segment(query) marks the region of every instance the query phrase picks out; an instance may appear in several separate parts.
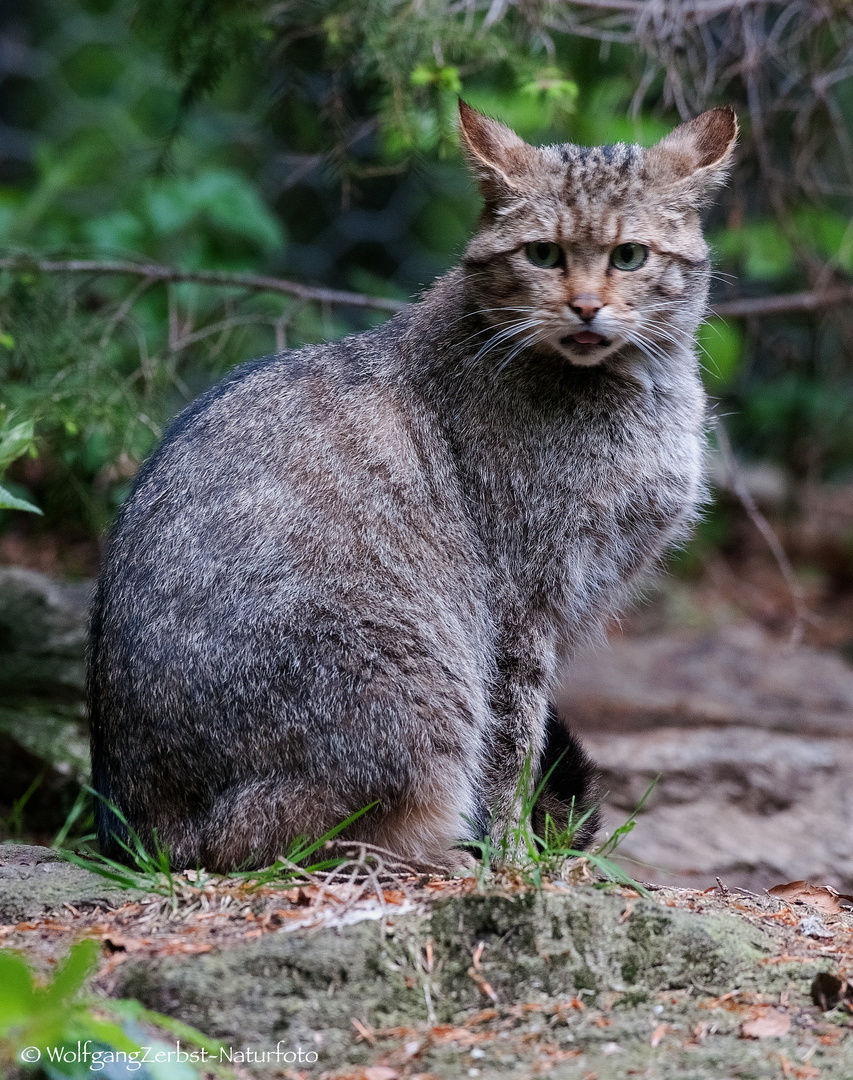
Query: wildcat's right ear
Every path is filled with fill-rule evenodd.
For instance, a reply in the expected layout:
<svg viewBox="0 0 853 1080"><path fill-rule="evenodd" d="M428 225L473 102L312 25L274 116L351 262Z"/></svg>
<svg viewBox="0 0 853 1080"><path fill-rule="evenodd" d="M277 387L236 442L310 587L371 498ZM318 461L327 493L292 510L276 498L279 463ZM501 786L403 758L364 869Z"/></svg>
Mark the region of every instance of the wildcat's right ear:
<svg viewBox="0 0 853 1080"><path fill-rule="evenodd" d="M535 168L536 151L506 126L483 115L459 99L459 128L462 146L470 168L477 180L479 187L488 207L530 190Z"/></svg>

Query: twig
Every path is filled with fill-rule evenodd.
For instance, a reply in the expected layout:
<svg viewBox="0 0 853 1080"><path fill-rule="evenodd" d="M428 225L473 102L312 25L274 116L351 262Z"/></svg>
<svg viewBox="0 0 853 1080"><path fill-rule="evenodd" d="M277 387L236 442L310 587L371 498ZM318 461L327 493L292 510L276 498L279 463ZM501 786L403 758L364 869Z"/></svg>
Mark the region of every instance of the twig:
<svg viewBox="0 0 853 1080"><path fill-rule="evenodd" d="M402 302L394 299L306 285L288 280L261 275L199 270L187 271L165 265L115 261L34 259L26 256L0 257L0 269L25 271L34 269L47 273L81 273L138 276L144 279L140 291L157 282L189 282L225 288L241 288L257 292L269 292L292 296L308 301L395 313L407 306ZM723 318L757 317L794 312L806 312L853 303L853 286L841 286L824 290L721 301L712 307L712 315Z"/></svg>
<svg viewBox="0 0 853 1080"><path fill-rule="evenodd" d="M853 286L841 286L818 291L806 291L782 295L736 299L717 303L712 310L713 314L718 317L745 318L797 312L807 312L853 303Z"/></svg>
<svg viewBox="0 0 853 1080"><path fill-rule="evenodd" d="M717 418L715 424L717 442L724 459L732 489L742 504L752 522L767 544L781 572L789 591L794 609L794 621L789 642L790 647L797 645L802 640L803 626L809 613L804 602L802 589L796 577L791 563L778 537L767 520L758 508L752 495L745 484L737 463L727 432L721 420Z"/></svg>
<svg viewBox="0 0 853 1080"><path fill-rule="evenodd" d="M220 287L234 287L260 292L268 292L294 296L302 300L395 313L407 306L398 300L309 285L264 275L199 270L187 271L165 265L140 263L128 261L72 260L41 259L24 256L0 257L0 269L10 269L24 272L33 269L48 273L80 273L139 276L154 282L190 282Z"/></svg>

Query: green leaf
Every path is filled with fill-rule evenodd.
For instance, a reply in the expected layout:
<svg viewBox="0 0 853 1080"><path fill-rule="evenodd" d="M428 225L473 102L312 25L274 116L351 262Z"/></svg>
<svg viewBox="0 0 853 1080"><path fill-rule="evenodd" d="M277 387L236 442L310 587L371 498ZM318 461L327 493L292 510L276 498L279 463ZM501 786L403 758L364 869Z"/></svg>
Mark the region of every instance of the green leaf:
<svg viewBox="0 0 853 1080"><path fill-rule="evenodd" d="M0 952L0 1033L5 1033L26 1020L34 1011L35 997L32 976L28 967L24 960L10 952Z"/></svg>
<svg viewBox="0 0 853 1080"><path fill-rule="evenodd" d="M772 280L782 278L793 270L795 265L793 248L776 224L769 221L758 221L745 224L735 229L728 229L713 236L712 245L719 255L733 259L741 264L743 275L754 280Z"/></svg>
<svg viewBox="0 0 853 1080"><path fill-rule="evenodd" d="M456 94L461 93L462 85L458 67L450 65L439 66L435 65L418 64L411 73L411 82L413 86L435 85L441 90L449 91Z"/></svg>
<svg viewBox="0 0 853 1080"><path fill-rule="evenodd" d="M18 498L0 484L0 509L10 509L35 513L42 516L42 510L32 503L24 499Z"/></svg>
<svg viewBox="0 0 853 1080"><path fill-rule="evenodd" d="M58 1008L78 993L95 966L99 950L98 944L90 938L76 943L71 949L61 968L57 971L52 983L42 992L44 1004Z"/></svg>
<svg viewBox="0 0 853 1080"><path fill-rule="evenodd" d="M32 421L23 421L9 427L9 417L0 428L0 472L12 462L32 450L33 444L34 429Z"/></svg>

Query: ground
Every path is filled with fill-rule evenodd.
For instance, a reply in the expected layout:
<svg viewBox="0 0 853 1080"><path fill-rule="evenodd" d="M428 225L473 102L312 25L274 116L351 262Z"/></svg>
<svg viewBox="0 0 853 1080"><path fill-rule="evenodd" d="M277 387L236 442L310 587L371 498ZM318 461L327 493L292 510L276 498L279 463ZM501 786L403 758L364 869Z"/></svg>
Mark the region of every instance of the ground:
<svg viewBox="0 0 853 1080"><path fill-rule="evenodd" d="M172 896L124 892L85 870L63 863L47 848L0 846L0 932L4 949L21 950L46 976L73 941L90 936L100 943L100 961L92 986L99 995L136 998L148 1007L191 1024L223 1044L222 1059L240 1074L333 1080L411 1080L550 1076L558 1080L782 1078L848 1080L853 1073L853 1021L836 978L853 969L853 916L831 892L817 892L811 899L823 907L740 891L655 888L646 896L626 887L599 888L577 866L539 888L507 875L446 879L373 869L354 875L355 863L333 881L315 879L285 888L180 877Z"/></svg>

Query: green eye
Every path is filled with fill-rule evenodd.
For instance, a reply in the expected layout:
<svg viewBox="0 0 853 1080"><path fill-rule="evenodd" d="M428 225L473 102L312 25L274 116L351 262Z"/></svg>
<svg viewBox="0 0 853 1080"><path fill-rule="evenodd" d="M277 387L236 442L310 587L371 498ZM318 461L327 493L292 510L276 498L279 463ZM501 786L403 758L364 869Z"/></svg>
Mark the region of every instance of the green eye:
<svg viewBox="0 0 853 1080"><path fill-rule="evenodd" d="M624 243L615 248L611 255L610 260L611 265L618 269L625 271L632 271L641 267L646 261L649 251L647 246L636 243Z"/></svg>
<svg viewBox="0 0 853 1080"><path fill-rule="evenodd" d="M534 265L541 268L554 268L563 261L563 250L555 243L541 241L527 244L525 250L528 260Z"/></svg>

